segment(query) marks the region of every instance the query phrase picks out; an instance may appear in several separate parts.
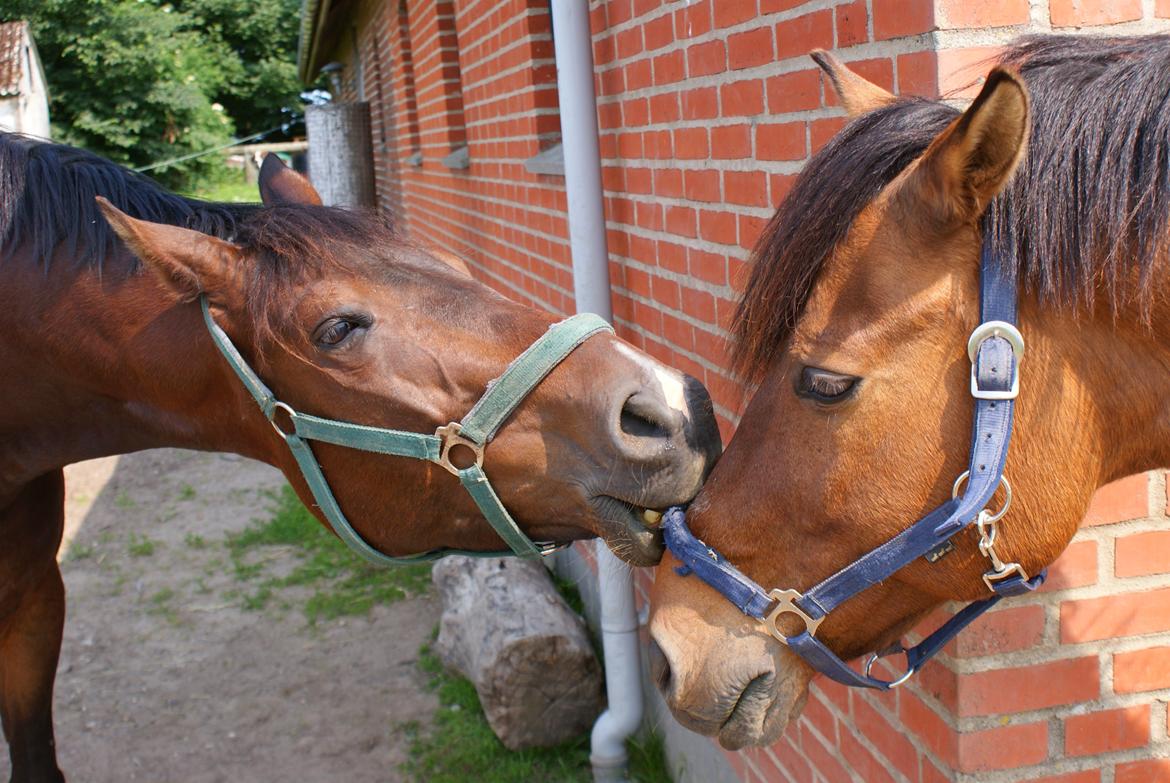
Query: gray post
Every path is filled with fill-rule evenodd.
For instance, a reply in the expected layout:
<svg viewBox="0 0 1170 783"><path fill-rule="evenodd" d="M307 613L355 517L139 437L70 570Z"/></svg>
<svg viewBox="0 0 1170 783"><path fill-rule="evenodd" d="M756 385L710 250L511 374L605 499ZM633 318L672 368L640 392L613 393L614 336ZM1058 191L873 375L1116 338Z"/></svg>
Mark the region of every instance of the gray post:
<svg viewBox="0 0 1170 783"><path fill-rule="evenodd" d="M309 179L320 194L325 205L351 207L373 207L375 199L372 149L368 103L356 102L307 106L305 113L306 127L309 139L308 158Z"/></svg>

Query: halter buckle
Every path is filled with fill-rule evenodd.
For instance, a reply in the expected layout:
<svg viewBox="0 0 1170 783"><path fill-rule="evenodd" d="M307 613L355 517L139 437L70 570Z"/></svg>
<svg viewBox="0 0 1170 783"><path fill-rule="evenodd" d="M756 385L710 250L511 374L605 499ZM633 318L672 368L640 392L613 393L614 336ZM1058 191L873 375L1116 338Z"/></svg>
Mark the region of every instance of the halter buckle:
<svg viewBox="0 0 1170 783"><path fill-rule="evenodd" d="M806 630L810 636L815 636L817 629L825 617L812 618L794 602L803 597L802 593L793 589L772 589L768 595L777 602L764 621L767 630L778 640L787 646L791 637L785 636L777 626L777 620L780 615L787 614L795 615L804 622Z"/></svg>
<svg viewBox="0 0 1170 783"><path fill-rule="evenodd" d="M267 417L270 424L281 438L287 441L291 437L296 435L296 412L292 407L285 403L280 401L274 401L271 414ZM288 423L292 430L287 432L281 427L276 418L278 413L282 413L288 418Z"/></svg>
<svg viewBox="0 0 1170 783"><path fill-rule="evenodd" d="M464 446L473 452L475 459L475 467L482 468L484 457L484 446L466 437L461 434L461 424L457 422L452 422L436 429L435 435L440 441L441 446L438 464L455 476L459 476L463 469L456 467L450 460L450 452L453 447Z"/></svg>
<svg viewBox="0 0 1170 783"><path fill-rule="evenodd" d="M1005 321L987 321L976 327L970 335L968 343L968 353L971 364L971 394L975 399L990 400L1012 400L1017 398L1019 393L1019 370L1025 347L1023 336L1017 327ZM998 337L1005 340L1011 348L1014 359L1011 386L1009 390L1003 391L980 389L976 372L976 362L979 349L986 340L994 337Z"/></svg>

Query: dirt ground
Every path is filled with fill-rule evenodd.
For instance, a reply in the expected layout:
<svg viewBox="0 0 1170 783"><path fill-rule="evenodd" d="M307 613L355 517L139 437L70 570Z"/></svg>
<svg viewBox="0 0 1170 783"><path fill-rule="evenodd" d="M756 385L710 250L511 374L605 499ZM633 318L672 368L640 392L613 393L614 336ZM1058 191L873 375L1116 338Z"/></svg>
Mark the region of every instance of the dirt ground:
<svg viewBox="0 0 1170 783"><path fill-rule="evenodd" d="M67 469L67 543L61 548L69 608L56 688L55 713L60 763L73 783L144 781L153 783L399 781L408 743L399 723L429 720L437 704L414 664L438 617L438 602L429 594L374 608L370 617L323 620L311 627L298 609L246 611L232 593L239 585L225 555L224 537L264 515L271 502L267 494L284 482L272 468L233 456L162 450L80 464ZM271 570L291 569L295 555L278 548L266 555ZM6 748L0 755L0 781L9 776Z"/></svg>

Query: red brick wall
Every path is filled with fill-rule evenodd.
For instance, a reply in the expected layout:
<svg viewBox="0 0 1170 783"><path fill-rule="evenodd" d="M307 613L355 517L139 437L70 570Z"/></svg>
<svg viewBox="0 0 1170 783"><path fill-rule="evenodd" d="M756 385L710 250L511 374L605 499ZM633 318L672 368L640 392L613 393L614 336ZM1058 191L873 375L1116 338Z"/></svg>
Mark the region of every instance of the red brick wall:
<svg viewBox="0 0 1170 783"><path fill-rule="evenodd" d="M969 95L997 47L1021 32L1097 25L1121 33L1169 26L1170 0L593 0L591 10L615 319L622 337L704 381L712 391L725 437L732 434L743 394L726 372L725 329L753 243L804 161L843 125L842 113L806 54L814 47L833 48L860 73L898 93ZM1170 694L1170 549L1165 475L1129 478L1101 491L1085 527L1059 561L1045 590L992 612L903 690L877 696L818 682L803 717L771 748L727 755L743 779L807 781L1135 781L1170 780L1167 705ZM369 0L355 17L357 52L339 51L352 86L360 64L364 97L371 102L379 204L419 241L434 243L467 258L481 278L510 296L559 313L573 311L563 178L528 173L523 162L559 140L555 75L547 0ZM466 143L471 167L452 170L442 160Z"/></svg>

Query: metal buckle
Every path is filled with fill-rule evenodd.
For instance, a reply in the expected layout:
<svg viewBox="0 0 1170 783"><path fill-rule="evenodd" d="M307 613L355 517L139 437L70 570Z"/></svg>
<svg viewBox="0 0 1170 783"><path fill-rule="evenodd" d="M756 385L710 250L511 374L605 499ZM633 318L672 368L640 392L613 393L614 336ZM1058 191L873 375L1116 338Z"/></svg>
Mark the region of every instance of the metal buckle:
<svg viewBox="0 0 1170 783"><path fill-rule="evenodd" d="M461 435L461 424L457 422L452 422L446 425L441 426L435 431L435 435L440 441L441 447L439 460L438 464L454 475L459 476L462 470L451 463L449 458L450 450L456 446L465 446L473 451L475 458L475 466L482 468L484 457L484 446L472 440Z"/></svg>
<svg viewBox="0 0 1170 783"><path fill-rule="evenodd" d="M270 424L281 438L287 441L288 438L296 435L295 426L296 416L296 412L292 407L285 403L276 400L273 404L272 413L267 417ZM284 431L277 422L275 417L278 411L283 411L289 419L289 423L293 428L291 432Z"/></svg>
<svg viewBox="0 0 1170 783"><path fill-rule="evenodd" d="M886 687L891 690L900 686L906 682L916 673L916 669L908 667L904 673L895 679L886 683ZM871 671L873 665L884 656L875 652L870 655L865 664L864 669L864 676L868 678L872 678ZM906 651L903 650L904 655Z"/></svg>
<svg viewBox="0 0 1170 783"><path fill-rule="evenodd" d="M1025 344L1021 332L1012 324L1002 321L989 321L980 324L970 335L968 343L968 353L971 364L971 396L977 399L990 400L1011 400L1018 397L1019 391L1020 364L1024 354ZM1009 343L1015 360L1011 388L1006 391L987 391L980 389L976 375L976 360L979 349L984 342L993 337L1002 338Z"/></svg>
<svg viewBox="0 0 1170 783"><path fill-rule="evenodd" d="M776 605L767 616L764 621L769 632L778 640L787 646L791 637L786 637L778 628L776 622L778 617L783 614L793 614L803 621L805 625L805 629L811 636L815 636L817 628L825 618L812 618L806 612L796 605L795 601L803 597L803 594L796 590L790 589L774 589L769 592L769 597L777 601Z"/></svg>

